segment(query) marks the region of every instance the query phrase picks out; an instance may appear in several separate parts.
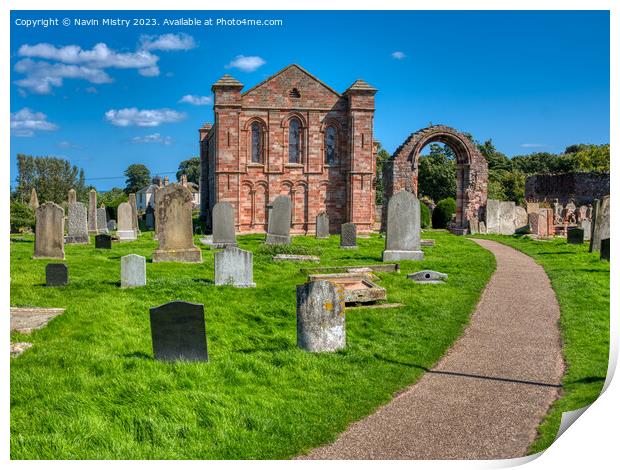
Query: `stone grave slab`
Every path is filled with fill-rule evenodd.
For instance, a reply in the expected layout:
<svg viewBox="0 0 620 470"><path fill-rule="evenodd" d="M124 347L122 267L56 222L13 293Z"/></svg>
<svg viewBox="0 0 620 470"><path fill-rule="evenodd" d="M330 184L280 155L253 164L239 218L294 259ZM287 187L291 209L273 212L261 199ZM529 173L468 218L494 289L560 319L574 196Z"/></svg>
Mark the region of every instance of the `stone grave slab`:
<svg viewBox="0 0 620 470"><path fill-rule="evenodd" d="M65 309L63 308L50 308L28 307L10 307L10 327L11 331L16 331L25 334L29 334L34 330L42 328L53 318L64 313Z"/></svg>
<svg viewBox="0 0 620 470"><path fill-rule="evenodd" d="M248 288L257 287L253 280L253 253L236 247L229 247L222 251L216 252L214 256L215 272L215 285L231 285L235 287Z"/></svg>
<svg viewBox="0 0 620 470"><path fill-rule="evenodd" d="M89 243L89 239L87 215L86 206L80 202L76 202L68 204L67 229L67 235L65 238L65 243L74 244L85 244Z"/></svg>
<svg viewBox="0 0 620 470"><path fill-rule="evenodd" d="M50 263L46 265L46 286L49 287L63 286L68 284L69 281L68 276L68 269L66 264L62 263Z"/></svg>
<svg viewBox="0 0 620 470"><path fill-rule="evenodd" d="M567 244L583 244L584 240L584 231L582 228L574 227L567 227Z"/></svg>
<svg viewBox="0 0 620 470"><path fill-rule="evenodd" d="M290 244L291 211L291 200L289 196L281 195L276 197L269 212L268 223L268 229L266 239L266 244Z"/></svg>
<svg viewBox="0 0 620 470"><path fill-rule="evenodd" d="M150 309L150 322L154 359L164 361L188 361L193 362L208 361L208 354L204 312L203 304L197 304L180 301L174 301Z"/></svg>
<svg viewBox="0 0 620 470"><path fill-rule="evenodd" d="M26 342L14 342L16 343L11 342L10 345L10 353L11 357L17 357L19 356L28 349L32 348L32 343Z"/></svg>
<svg viewBox="0 0 620 470"><path fill-rule="evenodd" d="M112 237L109 235L104 234L100 234L95 236L95 248L100 249L111 249L112 247Z"/></svg>
<svg viewBox="0 0 620 470"><path fill-rule="evenodd" d="M215 204L212 211L212 224L213 228L212 245L216 248L224 248L230 246L236 246L237 244L235 233L235 218L234 209L231 203L226 201L222 201Z"/></svg>
<svg viewBox="0 0 620 470"><path fill-rule="evenodd" d="M108 234L107 221L106 208L104 207L100 207L98 208L97 209L97 221L98 233L104 234Z"/></svg>
<svg viewBox="0 0 620 470"><path fill-rule="evenodd" d="M420 204L417 198L413 193L403 190L401 190L391 197L388 203L385 250L383 252L382 257L383 261L416 260L420 260L424 259L424 254L421 250L420 235Z"/></svg>
<svg viewBox="0 0 620 470"><path fill-rule="evenodd" d="M316 217L316 239L326 239L330 237L329 224L329 218L326 212L320 212Z"/></svg>
<svg viewBox="0 0 620 470"><path fill-rule="evenodd" d="M357 229L355 224L351 223L346 223L341 225L340 244L340 248L345 249L357 249L358 247L356 242L357 236Z"/></svg>
<svg viewBox="0 0 620 470"><path fill-rule="evenodd" d="M315 274L309 275L309 281L313 282L323 280L327 280L343 288L344 300L346 304L353 303L369 303L386 300L386 290L382 287L376 284L364 273L360 274L352 273L334 273L332 274Z"/></svg>
<svg viewBox="0 0 620 470"><path fill-rule="evenodd" d="M145 286L146 284L146 257L135 254L131 254L121 257L121 288L129 288Z"/></svg>
<svg viewBox="0 0 620 470"><path fill-rule="evenodd" d="M305 255L283 254L280 254L273 256L273 261L280 261L303 262L311 262L320 263L320 257L311 255Z"/></svg>
<svg viewBox="0 0 620 470"><path fill-rule="evenodd" d="M122 202L117 209L117 230L116 234L121 242L134 241L137 239L137 234L133 227L133 211L131 205L127 202Z"/></svg>
<svg viewBox="0 0 620 470"><path fill-rule="evenodd" d="M38 207L36 211L35 246L33 259L46 258L64 259L64 212L63 208L52 202L46 202Z"/></svg>

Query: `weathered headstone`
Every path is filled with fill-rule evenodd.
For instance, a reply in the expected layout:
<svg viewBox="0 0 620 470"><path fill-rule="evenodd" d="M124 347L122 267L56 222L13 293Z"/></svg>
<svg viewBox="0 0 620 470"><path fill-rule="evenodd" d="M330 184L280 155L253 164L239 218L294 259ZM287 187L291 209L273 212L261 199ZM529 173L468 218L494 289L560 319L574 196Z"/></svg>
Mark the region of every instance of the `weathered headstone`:
<svg viewBox="0 0 620 470"><path fill-rule="evenodd" d="M291 200L289 196L281 195L276 197L269 212L268 225L268 230L266 238L266 244L290 244L291 210Z"/></svg>
<svg viewBox="0 0 620 470"><path fill-rule="evenodd" d="M551 237L555 236L555 225L554 214L553 209L549 208L544 208L539 210L544 214L547 224L546 236Z"/></svg>
<svg viewBox="0 0 620 470"><path fill-rule="evenodd" d="M204 305L179 301L173 301L150 309L150 323L154 357L158 360L169 361L208 361L208 355L204 313Z"/></svg>
<svg viewBox="0 0 620 470"><path fill-rule="evenodd" d="M528 229L528 214L525 208L519 206L515 206L514 211L515 231L520 231L520 232L524 231Z"/></svg>
<svg viewBox="0 0 620 470"><path fill-rule="evenodd" d="M593 225L592 236L590 242L590 252L596 251L600 251L601 239L610 238L610 198L608 194L601 199L602 200L596 202L592 221Z"/></svg>
<svg viewBox="0 0 620 470"><path fill-rule="evenodd" d="M133 228L132 218L133 214L131 206L128 202L124 202L118 205L117 211L118 223L117 231L117 235L120 241L133 241L137 239L137 235Z"/></svg>
<svg viewBox="0 0 620 470"><path fill-rule="evenodd" d="M67 235L64 242L73 244L84 243L89 243L88 225L86 208L84 204L80 202L74 202L68 204Z"/></svg>
<svg viewBox="0 0 620 470"><path fill-rule="evenodd" d="M600 257L601 259L610 260L610 238L606 238L601 240L600 247Z"/></svg>
<svg viewBox="0 0 620 470"><path fill-rule="evenodd" d="M95 235L99 233L97 226L97 192L92 188L89 192L88 220L88 226L89 234Z"/></svg>
<svg viewBox="0 0 620 470"><path fill-rule="evenodd" d="M487 234L486 223L484 221L480 221L479 225L480 233L481 234Z"/></svg>
<svg viewBox="0 0 620 470"><path fill-rule="evenodd" d="M107 224L107 227L109 232L114 231L116 231L117 226L116 221L117 220L111 219L110 219Z"/></svg>
<svg viewBox="0 0 620 470"><path fill-rule="evenodd" d="M515 231L515 203L512 201L501 201L488 199L486 209L486 229L488 234L514 235Z"/></svg>
<svg viewBox="0 0 620 470"><path fill-rule="evenodd" d="M76 203L77 201L76 191L74 189L70 189L68 192L68 204Z"/></svg>
<svg viewBox="0 0 620 470"><path fill-rule="evenodd" d="M108 233L107 222L107 218L105 205L97 209L97 222L98 232L103 234L107 234Z"/></svg>
<svg viewBox="0 0 620 470"><path fill-rule="evenodd" d="M155 227L155 218L154 214L155 212L152 206L150 204L145 210L145 225L148 231L149 230L153 230Z"/></svg>
<svg viewBox="0 0 620 470"><path fill-rule="evenodd" d="M583 244L584 240L584 231L582 228L572 227L568 227L567 232L567 244Z"/></svg>
<svg viewBox="0 0 620 470"><path fill-rule="evenodd" d="M401 190L392 196L389 201L387 210L386 241L382 257L384 262L388 261L409 260L420 260L424 259L424 254L421 249L420 236L420 204L416 196L412 193L407 191Z"/></svg>
<svg viewBox="0 0 620 470"><path fill-rule="evenodd" d="M98 249L111 249L112 247L112 238L110 235L104 234L100 234L95 236L95 248Z"/></svg>
<svg viewBox="0 0 620 470"><path fill-rule="evenodd" d="M131 206L132 210L132 227L137 236L140 233L138 221L138 216L136 198L136 194L134 193L130 193L129 196L128 201Z"/></svg>
<svg viewBox="0 0 620 470"><path fill-rule="evenodd" d="M159 237L158 233L159 229L158 216L157 205L159 189L161 188L155 188L153 191L152 202L153 200L154 216L154 230L153 239L157 241Z"/></svg>
<svg viewBox="0 0 620 470"><path fill-rule="evenodd" d="M192 215L192 193L185 187L178 184L171 184L160 189L157 194L157 219L159 247L153 254L153 262L175 261L180 262L202 262L201 250L195 246L193 242Z"/></svg>
<svg viewBox="0 0 620 470"><path fill-rule="evenodd" d="M29 206L34 210L35 210L39 207L39 203L37 193L34 187L31 190L31 194L29 202Z"/></svg>
<svg viewBox="0 0 620 470"><path fill-rule="evenodd" d="M585 218L583 219L582 219L579 225L581 229L582 228L584 232L584 239L585 241L589 241L591 239L592 223L589 219Z"/></svg>
<svg viewBox="0 0 620 470"><path fill-rule="evenodd" d="M236 246L237 244L235 236L235 220L234 209L231 203L226 201L222 201L215 204L212 211L212 222L213 232L212 245L217 248L224 248L230 246Z"/></svg>
<svg viewBox="0 0 620 470"><path fill-rule="evenodd" d="M329 218L326 212L320 212L316 217L316 239L325 239L329 238L330 234L329 227Z"/></svg>
<svg viewBox="0 0 620 470"><path fill-rule="evenodd" d="M469 231L470 234L476 234L480 233L480 221L476 218L470 218L472 219L468 219Z"/></svg>
<svg viewBox="0 0 620 470"><path fill-rule="evenodd" d="M51 258L64 259L64 209L53 202L46 202L38 207L36 211L35 248L33 258Z"/></svg>
<svg viewBox="0 0 620 470"><path fill-rule="evenodd" d="M138 287L146 285L146 258L136 254L131 254L121 257L121 288L127 288Z"/></svg>
<svg viewBox="0 0 620 470"><path fill-rule="evenodd" d="M435 271L429 270L425 270L414 273L408 274L406 278L414 280L414 282L422 284L435 284L444 283L445 280L447 280L448 276L447 274Z"/></svg>
<svg viewBox="0 0 620 470"><path fill-rule="evenodd" d="M356 241L357 237L356 232L356 225L353 223L346 223L341 225L340 244L340 248L347 249L354 249L358 248Z"/></svg>
<svg viewBox="0 0 620 470"><path fill-rule="evenodd" d="M57 286L63 286L68 284L68 269L66 264L62 263L51 263L46 266L46 286L50 287Z"/></svg>
<svg viewBox="0 0 620 470"><path fill-rule="evenodd" d="M535 202L526 202L526 211L528 214L533 213L538 213L540 208L540 207L539 203Z"/></svg>
<svg viewBox="0 0 620 470"><path fill-rule="evenodd" d="M313 352L330 352L342 349L346 346L345 313L345 306L344 287L326 280L319 280L300 285L296 287L297 305L297 346L302 349Z"/></svg>
<svg viewBox="0 0 620 470"><path fill-rule="evenodd" d="M236 247L227 247L225 250L216 252L214 256L215 272L215 285L233 285L234 287L251 288L256 286L253 280L253 252L243 250Z"/></svg>
<svg viewBox="0 0 620 470"><path fill-rule="evenodd" d="M576 215L577 223L581 223L582 221L587 219L588 207L589 206L583 205L582 205L577 208Z"/></svg>

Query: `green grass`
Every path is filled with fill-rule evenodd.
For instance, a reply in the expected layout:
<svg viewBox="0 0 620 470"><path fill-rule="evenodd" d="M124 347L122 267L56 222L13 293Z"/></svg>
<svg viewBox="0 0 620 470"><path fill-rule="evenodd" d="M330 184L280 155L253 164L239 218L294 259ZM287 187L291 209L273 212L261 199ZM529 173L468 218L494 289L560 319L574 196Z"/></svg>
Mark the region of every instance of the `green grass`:
<svg viewBox="0 0 620 470"><path fill-rule="evenodd" d="M447 348L459 337L496 265L492 255L469 240L440 231L426 233L424 238L434 238L437 246L425 248L426 261L402 263L402 273L379 273L379 284L387 288L388 301L406 304L402 308L350 310L347 314L347 349L335 354L311 354L296 348L295 285L305 282L299 268L317 265L309 263L272 262L270 254L258 254L263 236L239 236L240 247L254 251L255 290L213 286L213 252L202 247L203 264L150 263L151 255L157 244L144 232L136 242L113 245L112 251L98 250L91 246L66 245L66 256L71 284L60 288L44 288L45 260L32 260L33 245L31 236L11 243L11 306L66 307L66 312L30 335L11 334L12 341L27 340L35 345L18 358L11 359L11 458L16 459L261 459L289 458L334 439L349 423L363 417L391 399L394 393L414 382L441 357ZM177 299L204 304L210 363L165 363L152 360L149 308ZM339 250L337 236L324 240L297 236L292 244L310 252L321 251L321 265L380 264L384 240L376 236L359 240L359 250ZM148 286L129 290L119 289L120 257L133 252L147 257ZM430 268L449 273L449 282L443 285L417 285L406 279L405 273Z"/></svg>
<svg viewBox="0 0 620 470"><path fill-rule="evenodd" d="M561 312L560 323L566 367L563 383L563 396L555 402L549 413L539 427L537 439L529 449L529 453L537 453L551 445L558 431L562 413L589 405L599 396L607 374L609 348L610 306L610 262L600 261L598 253L588 253L588 244L576 245L567 244L565 240L558 238L551 241L535 241L526 237L480 236L480 238L492 239L517 249L530 256L543 267L549 278L559 303Z"/></svg>

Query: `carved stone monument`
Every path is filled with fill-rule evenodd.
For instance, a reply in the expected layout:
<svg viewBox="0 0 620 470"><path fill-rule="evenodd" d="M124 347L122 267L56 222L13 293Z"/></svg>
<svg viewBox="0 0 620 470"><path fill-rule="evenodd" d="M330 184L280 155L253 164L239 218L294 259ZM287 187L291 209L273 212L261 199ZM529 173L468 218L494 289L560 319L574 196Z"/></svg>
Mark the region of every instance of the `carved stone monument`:
<svg viewBox="0 0 620 470"><path fill-rule="evenodd" d="M420 204L415 194L402 190L392 196L388 204L388 209L386 229L386 238L385 249L383 253L383 261L414 260L420 260L424 259L424 254L421 249L420 236Z"/></svg>
<svg viewBox="0 0 620 470"><path fill-rule="evenodd" d="M49 258L64 259L64 209L53 202L46 202L38 207L36 211L35 248L33 258Z"/></svg>
<svg viewBox="0 0 620 470"><path fill-rule="evenodd" d="M97 222L98 232L101 234L106 234L109 232L107 226L107 220L106 209L103 205L97 209Z"/></svg>
<svg viewBox="0 0 620 470"><path fill-rule="evenodd" d="M222 201L215 204L212 211L213 237L211 245L217 248L223 248L237 245L235 234L235 218L233 205L226 201Z"/></svg>
<svg viewBox="0 0 620 470"><path fill-rule="evenodd" d="M92 188L89 192L88 220L88 226L89 234L94 235L98 234L97 219L97 192Z"/></svg>
<svg viewBox="0 0 620 470"><path fill-rule="evenodd" d="M204 313L204 305L180 301L173 301L150 309L150 320L154 359L165 361L208 361L208 355Z"/></svg>
<svg viewBox="0 0 620 470"><path fill-rule="evenodd" d="M346 223L341 225L340 244L340 248L345 249L357 249L358 247L356 242L357 236L356 229L356 225L353 223Z"/></svg>
<svg viewBox="0 0 620 470"><path fill-rule="evenodd" d="M322 212L317 215L316 220L316 239L325 239L329 238L330 234L329 227L329 218L326 212Z"/></svg>
<svg viewBox="0 0 620 470"><path fill-rule="evenodd" d="M215 285L232 285L235 287L250 288L257 287L253 281L253 252L243 250L236 247L229 247L222 251L216 252L214 256L215 272Z"/></svg>
<svg viewBox="0 0 620 470"><path fill-rule="evenodd" d="M68 284L68 269L66 264L62 263L51 263L46 266L46 286L49 287L59 286L63 286Z"/></svg>
<svg viewBox="0 0 620 470"><path fill-rule="evenodd" d="M281 195L276 197L269 212L268 225L268 230L266 238L266 244L290 244L291 210L291 200L289 196Z"/></svg>
<svg viewBox="0 0 620 470"><path fill-rule="evenodd" d="M117 236L120 241L133 241L137 239L137 235L133 228L132 217L133 219L133 212L131 206L128 202L124 202L118 205L117 212L118 221L117 232Z"/></svg>
<svg viewBox="0 0 620 470"><path fill-rule="evenodd" d="M74 244L80 244L89 243L89 238L86 205L80 202L74 202L68 204L67 231L67 235L65 238L65 243Z"/></svg>

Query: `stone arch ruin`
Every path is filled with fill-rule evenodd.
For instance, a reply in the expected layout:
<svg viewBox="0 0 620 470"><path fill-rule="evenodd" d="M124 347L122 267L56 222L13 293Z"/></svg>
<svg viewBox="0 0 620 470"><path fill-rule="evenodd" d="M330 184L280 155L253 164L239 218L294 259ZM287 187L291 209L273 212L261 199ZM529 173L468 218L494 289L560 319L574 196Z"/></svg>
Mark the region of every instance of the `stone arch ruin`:
<svg viewBox="0 0 620 470"><path fill-rule="evenodd" d="M418 195L418 161L421 150L429 143L438 142L448 145L456 157L457 188L456 201L456 222L453 228L453 232L462 234L467 233L469 226L469 221L484 221L484 211L486 207L487 198L488 165L485 158L480 152L477 147L467 136L455 129L442 125L434 125L412 133L383 166L384 193L382 217L382 228L385 228L387 208L387 204L392 195L401 190L405 190Z"/></svg>

